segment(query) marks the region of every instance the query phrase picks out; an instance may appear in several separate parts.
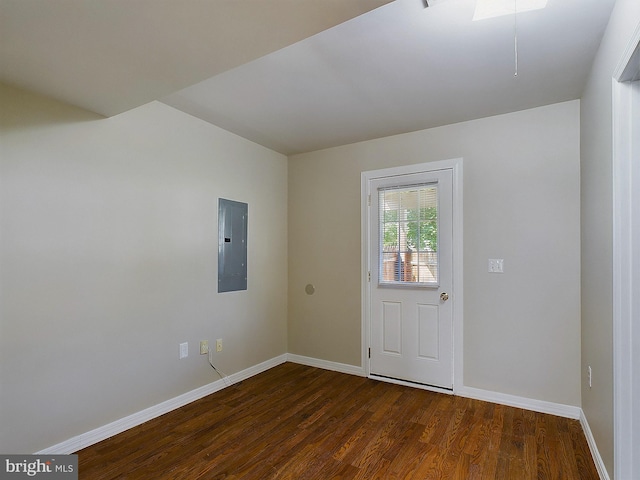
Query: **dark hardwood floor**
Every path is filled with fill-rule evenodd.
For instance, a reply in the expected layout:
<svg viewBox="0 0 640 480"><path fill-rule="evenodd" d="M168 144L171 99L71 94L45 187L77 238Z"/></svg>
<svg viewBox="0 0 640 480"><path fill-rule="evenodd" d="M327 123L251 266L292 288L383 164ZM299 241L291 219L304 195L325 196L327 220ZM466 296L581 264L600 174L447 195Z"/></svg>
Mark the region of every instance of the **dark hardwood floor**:
<svg viewBox="0 0 640 480"><path fill-rule="evenodd" d="M579 421L485 402L424 391L290 363L286 363L78 452L80 479L462 479L565 479L596 480L598 475Z"/></svg>

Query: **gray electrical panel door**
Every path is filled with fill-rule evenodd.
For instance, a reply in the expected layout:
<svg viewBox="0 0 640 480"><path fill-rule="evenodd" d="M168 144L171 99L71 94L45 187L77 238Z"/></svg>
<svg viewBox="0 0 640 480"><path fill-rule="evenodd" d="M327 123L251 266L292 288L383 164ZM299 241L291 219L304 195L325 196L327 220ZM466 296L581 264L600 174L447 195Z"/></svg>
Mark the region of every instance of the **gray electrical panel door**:
<svg viewBox="0 0 640 480"><path fill-rule="evenodd" d="M220 198L219 201L218 222L219 246L218 257L218 292L225 292L243 290L247 290L247 236L248 214L248 204Z"/></svg>

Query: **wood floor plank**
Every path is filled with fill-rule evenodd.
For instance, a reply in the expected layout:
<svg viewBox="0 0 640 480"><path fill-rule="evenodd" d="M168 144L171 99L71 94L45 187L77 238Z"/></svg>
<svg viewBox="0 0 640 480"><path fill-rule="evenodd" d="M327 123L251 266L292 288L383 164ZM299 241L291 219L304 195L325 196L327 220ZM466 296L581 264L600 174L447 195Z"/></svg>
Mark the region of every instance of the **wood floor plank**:
<svg viewBox="0 0 640 480"><path fill-rule="evenodd" d="M386 383L290 363L285 363L78 452L80 479L101 480L124 479L158 479L187 480L344 479L427 480L563 479L597 480L598 476L579 422L549 415Z"/></svg>
<svg viewBox="0 0 640 480"><path fill-rule="evenodd" d="M502 405L493 405L493 415L489 418L484 419L490 423L488 441L485 448L478 456L482 459L480 464L483 470L482 477L488 479L497 478L496 473L498 465L503 426L504 426L504 416L505 412L509 408Z"/></svg>

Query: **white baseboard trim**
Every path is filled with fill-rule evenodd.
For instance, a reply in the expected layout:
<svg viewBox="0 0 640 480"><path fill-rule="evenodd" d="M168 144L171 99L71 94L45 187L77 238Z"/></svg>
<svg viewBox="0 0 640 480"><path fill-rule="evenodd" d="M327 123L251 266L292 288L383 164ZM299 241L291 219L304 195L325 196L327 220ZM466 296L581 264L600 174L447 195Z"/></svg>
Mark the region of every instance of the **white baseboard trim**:
<svg viewBox="0 0 640 480"><path fill-rule="evenodd" d="M324 360L293 354L287 354L287 360L291 362L313 367L359 376L366 376L364 369L361 367L335 362Z"/></svg>
<svg viewBox="0 0 640 480"><path fill-rule="evenodd" d="M586 417L582 409L580 411L580 416L579 420L588 443L591 453L593 459L600 478L602 480L611 480L598 449Z"/></svg>
<svg viewBox="0 0 640 480"><path fill-rule="evenodd" d="M581 415L581 409L580 407L550 402L522 397L465 386L454 390L455 395L471 398L533 411L574 419L579 419Z"/></svg>
<svg viewBox="0 0 640 480"><path fill-rule="evenodd" d="M199 399L279 365L287 361L287 354L279 356L213 382L138 412L67 440L35 453L37 454L70 454L106 439Z"/></svg>

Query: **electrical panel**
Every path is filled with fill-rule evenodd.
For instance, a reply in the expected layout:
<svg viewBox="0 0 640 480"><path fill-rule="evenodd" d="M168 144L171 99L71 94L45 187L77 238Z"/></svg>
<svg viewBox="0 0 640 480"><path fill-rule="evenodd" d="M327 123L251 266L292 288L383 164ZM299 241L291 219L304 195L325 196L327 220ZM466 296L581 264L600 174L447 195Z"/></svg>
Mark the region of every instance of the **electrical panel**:
<svg viewBox="0 0 640 480"><path fill-rule="evenodd" d="M218 263L218 293L225 292L247 290L247 236L248 214L248 204L220 198L218 213L218 232L219 240Z"/></svg>

